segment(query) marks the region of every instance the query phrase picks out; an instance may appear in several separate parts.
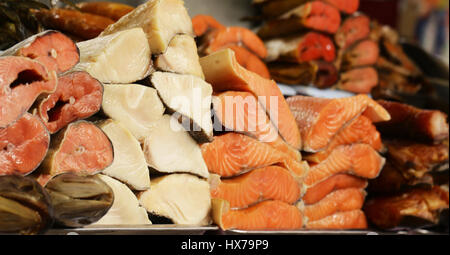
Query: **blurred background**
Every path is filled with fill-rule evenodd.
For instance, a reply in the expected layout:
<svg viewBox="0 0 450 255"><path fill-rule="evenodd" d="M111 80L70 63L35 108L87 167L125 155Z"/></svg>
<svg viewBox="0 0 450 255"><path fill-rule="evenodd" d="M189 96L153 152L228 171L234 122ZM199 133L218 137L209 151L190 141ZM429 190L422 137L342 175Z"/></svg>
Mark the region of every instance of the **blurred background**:
<svg viewBox="0 0 450 255"><path fill-rule="evenodd" d="M389 25L397 29L402 37L410 42L416 42L430 53L438 57L448 64L449 62L449 0L361 0L361 5L360 10L364 12L381 23ZM251 7L252 0L184 0L191 16L199 14L208 14L213 16L222 23L228 26L241 26L250 27L251 23L241 20L254 14L254 8ZM120 2L135 6L146 0L110 0ZM89 1L94 0L71 0L74 2ZM55 1L57 0L42 0L44 2Z"/></svg>

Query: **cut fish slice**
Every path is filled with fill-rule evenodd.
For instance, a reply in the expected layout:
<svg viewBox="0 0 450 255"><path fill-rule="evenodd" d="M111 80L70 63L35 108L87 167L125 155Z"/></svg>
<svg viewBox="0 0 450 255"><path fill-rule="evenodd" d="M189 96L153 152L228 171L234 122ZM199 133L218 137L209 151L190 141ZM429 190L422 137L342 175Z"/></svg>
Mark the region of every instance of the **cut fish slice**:
<svg viewBox="0 0 450 255"><path fill-rule="evenodd" d="M329 194L337 190L344 189L352 188L361 189L365 189L369 183L367 181L361 178L354 176L346 174L337 174L311 187L309 187L302 199L305 205L310 205L315 204L325 198Z"/></svg>
<svg viewBox="0 0 450 255"><path fill-rule="evenodd" d="M100 110L103 96L103 87L101 83L85 72L72 72L58 77L58 85L56 91L47 97L40 99L37 103L37 113L43 121L50 133L55 133L66 126L70 123L78 120L87 118L95 114Z"/></svg>
<svg viewBox="0 0 450 255"><path fill-rule="evenodd" d="M307 2L309 2L312 0L282 0L266 1L264 0L262 3L261 9L264 16L273 18L278 17L294 8ZM353 13L357 11L359 6L359 0L322 0L325 2L337 8L342 12L349 14Z"/></svg>
<svg viewBox="0 0 450 255"><path fill-rule="evenodd" d="M99 126L105 133L112 142L114 150L114 159L112 164L102 171L102 173L117 179L122 182L129 185L133 190L146 190L150 188L150 173L143 153L140 144L132 134L120 123L111 119L99 123Z"/></svg>
<svg viewBox="0 0 450 255"><path fill-rule="evenodd" d="M51 30L47 30L26 39L1 53L0 56L21 56L33 59L44 65L48 71L56 71L57 73L61 73L67 71L77 64L80 58L78 49L75 43L68 37L60 32Z"/></svg>
<svg viewBox="0 0 450 255"><path fill-rule="evenodd" d="M335 41L338 47L342 49L346 49L351 46L356 42L363 39L367 38L370 34L370 20L366 15L357 14L349 17L343 21L342 25L336 33L335 36Z"/></svg>
<svg viewBox="0 0 450 255"><path fill-rule="evenodd" d="M370 145L373 148L378 151L382 151L383 146L380 133L376 129L368 117L362 115L357 118L351 121L351 123L341 129L329 144L326 150L312 154L308 155L307 153L304 158L310 162L319 163L326 159L331 153L335 148L341 145L348 145L356 143L361 143Z"/></svg>
<svg viewBox="0 0 450 255"><path fill-rule="evenodd" d="M293 62L303 62L322 59L329 62L333 62L336 56L334 43L329 37L317 32L309 32L299 36L284 38L273 39L265 42L268 52L267 61L273 61L277 60Z"/></svg>
<svg viewBox="0 0 450 255"><path fill-rule="evenodd" d="M229 91L230 90L251 92L258 97L259 102L263 105L271 120L278 129L282 137L285 141L296 149L301 149L301 137L293 115L278 86L274 81L265 79L256 74L245 69L238 64L233 51L229 49L225 49L200 59L201 64L207 81L212 85L215 92Z"/></svg>
<svg viewBox="0 0 450 255"><path fill-rule="evenodd" d="M213 135L213 127L211 118L212 88L210 84L199 78L191 75L184 75L159 72L155 72L151 78L151 82L158 92L158 94L170 112L175 113L176 117L186 130L190 132L194 139L200 143L211 142Z"/></svg>
<svg viewBox="0 0 450 255"><path fill-rule="evenodd" d="M150 190L143 192L139 195L139 202L149 213L168 218L175 224L204 226L211 223L210 213L211 209L211 197L208 182L197 177L187 174L171 174L152 180L151 186Z"/></svg>
<svg viewBox="0 0 450 255"><path fill-rule="evenodd" d="M248 92L236 92L230 91L219 94L213 98L213 107L215 116L225 129L249 135L261 141L269 144L278 150L290 155L294 159L299 161L301 160L301 156L300 152L289 145L279 136L277 129L269 119L264 110L254 95Z"/></svg>
<svg viewBox="0 0 450 255"><path fill-rule="evenodd" d="M217 174L223 177L232 177L249 171L253 169L274 165L278 165L290 170L303 179L309 168L307 162L298 162L288 155L275 149L269 145L247 136L235 133L227 133L227 134L215 137L212 143L201 145L203 157L210 172Z"/></svg>
<svg viewBox="0 0 450 255"><path fill-rule="evenodd" d="M121 18L121 17L134 10L134 7L125 4L113 2L81 2L76 5L79 9L80 7L81 12L90 13L102 16L107 17L115 21L116 21Z"/></svg>
<svg viewBox="0 0 450 255"><path fill-rule="evenodd" d="M298 63L276 62L272 62L268 64L268 67L272 78L276 81L280 83L291 85L308 84L313 84L318 76L319 66L312 61L307 62Z"/></svg>
<svg viewBox="0 0 450 255"><path fill-rule="evenodd" d="M81 174L95 174L101 171L110 165L113 161L114 156L112 144L104 132L92 123L85 121L77 121L69 125L58 133L52 138L49 151L41 166L41 172L44 176L47 175L53 176L61 173L70 172Z"/></svg>
<svg viewBox="0 0 450 255"><path fill-rule="evenodd" d="M152 71L151 54L144 31L140 28L135 28L106 36L99 37L87 41L81 42L77 44L80 50L81 61L75 68L75 70L82 70L87 72L95 78L104 83L132 83L145 78Z"/></svg>
<svg viewBox="0 0 450 255"><path fill-rule="evenodd" d="M145 225L152 224L148 217L147 213L145 209L139 205L139 201L131 190L124 184L108 176L104 175L99 175L100 179L106 183L112 190L114 194L114 201L112 206L106 214L100 220L90 226L103 225Z"/></svg>
<svg viewBox="0 0 450 255"><path fill-rule="evenodd" d="M263 59L267 57L267 50L265 46L263 41L255 34L250 30L246 28L240 27L227 27L223 29L218 29L213 31L207 35L206 41L206 45L201 47L205 47L204 51L207 55L215 52L223 48L228 45L238 45L242 46L246 48L257 56Z"/></svg>
<svg viewBox="0 0 450 255"><path fill-rule="evenodd" d="M296 118L299 129L304 143L303 150L310 152L317 152L325 149L331 140L345 124L362 114L369 118L373 122L378 122L390 120L390 115L383 107L371 99L366 95L358 95L353 97L337 99L313 98L314 97L297 96L286 99Z"/></svg>
<svg viewBox="0 0 450 255"><path fill-rule="evenodd" d="M30 173L38 167L45 157L50 144L50 135L43 124L38 117L27 113L25 113L22 117L7 128L0 128L0 175L10 175L14 174L25 175Z"/></svg>
<svg viewBox="0 0 450 255"><path fill-rule="evenodd" d="M101 36L108 35L124 30L139 27L146 33L152 54L159 54L165 52L171 39L177 34L186 34L194 36L191 20L184 5L184 2L180 0L150 0L145 3L140 5L131 12L124 16L115 23L107 27L101 34Z"/></svg>
<svg viewBox="0 0 450 255"><path fill-rule="evenodd" d="M280 201L265 201L257 204L249 208L241 210L230 210L230 205L226 200L218 199L212 199L213 215L214 223L218 225L223 230L235 229L244 230L289 230L302 228L303 224L303 216L300 210L296 207Z"/></svg>
<svg viewBox="0 0 450 255"><path fill-rule="evenodd" d="M346 52L345 52L343 56L342 62L339 67L343 70L348 70L357 67L373 65L377 63L380 52L380 50L377 43L371 40L365 40L358 43L353 47Z"/></svg>
<svg viewBox="0 0 450 255"><path fill-rule="evenodd" d="M353 229L357 230L358 229L367 229L368 227L366 217L364 213L360 210L356 210L352 211L344 212L337 213L331 216L329 216L317 221L307 222L305 227L308 229L313 229L320 230L320 229L327 230L325 229L332 230L342 230L349 229L347 230Z"/></svg>
<svg viewBox="0 0 450 255"><path fill-rule="evenodd" d="M246 69L259 75L264 78L269 79L270 79L270 74L268 69L265 63L257 56L245 48L240 46L234 45L229 45L223 48L228 48L232 50L235 54L236 58L240 65Z"/></svg>
<svg viewBox="0 0 450 255"><path fill-rule="evenodd" d="M0 57L0 128L4 128L20 118L25 112L29 110L39 95L54 92L57 86L57 79L55 71L48 73L46 68L36 61L22 57Z"/></svg>
<svg viewBox="0 0 450 255"><path fill-rule="evenodd" d="M370 94L373 88L377 86L379 82L378 73L376 69L372 67L367 67L363 68L356 68L341 74L341 79L336 87L343 90L357 94Z"/></svg>
<svg viewBox="0 0 450 255"><path fill-rule="evenodd" d="M205 178L209 177L208 169L203 159L200 147L192 138L186 130L180 125L176 119L168 115L164 115L155 125L145 138L143 147L146 160L148 165L159 172L168 173L173 173L178 172L194 174Z"/></svg>
<svg viewBox="0 0 450 255"><path fill-rule="evenodd" d="M196 15L196 16L192 18L192 22L194 31L196 36L200 37L215 29L224 29L225 27L213 17L208 15Z"/></svg>
<svg viewBox="0 0 450 255"><path fill-rule="evenodd" d="M338 30L341 23L341 16L338 10L334 7L320 1L312 1L304 4L296 8L291 9L279 18L268 21L258 32L258 34L261 38L266 39L291 35L295 33L304 31L307 29L317 30L333 34Z"/></svg>
<svg viewBox="0 0 450 255"><path fill-rule="evenodd" d="M197 46L195 42L194 38L189 35L176 35L170 42L168 47L166 51L162 54L157 56L155 62L155 68L161 71L172 72L180 74L188 74L196 76L204 79L204 75L201 67L199 61Z"/></svg>
<svg viewBox="0 0 450 255"><path fill-rule="evenodd" d="M220 180L220 176L214 174L210 176L211 194L212 198L218 198L226 200L230 203L230 207L234 209L239 209L248 207L262 201L269 200L277 200L285 202L292 205L300 199L302 192L301 178L288 170L277 166L268 167L252 170L252 171L232 179L226 179Z"/></svg>
<svg viewBox="0 0 450 255"><path fill-rule="evenodd" d="M378 154L373 148L365 144L354 144L352 145L346 145L337 147L326 160L316 165L313 165L308 173L304 183L309 187L313 186L336 174L345 173L353 174L362 178L373 179L378 176L384 165L385 159Z"/></svg>
<svg viewBox="0 0 450 255"><path fill-rule="evenodd" d="M313 222L327 217L339 212L343 212L357 210L362 209L366 195L365 191L355 188L350 188L348 189L341 189L333 192L329 194L324 198L320 201L315 204L305 206L303 212L305 217L307 218L308 222Z"/></svg>
<svg viewBox="0 0 450 255"><path fill-rule="evenodd" d="M123 125L141 142L155 125L156 122L161 119L164 113L165 109L155 89L137 84L128 84L114 85L105 85L102 106L102 110L106 115L114 120L118 121Z"/></svg>

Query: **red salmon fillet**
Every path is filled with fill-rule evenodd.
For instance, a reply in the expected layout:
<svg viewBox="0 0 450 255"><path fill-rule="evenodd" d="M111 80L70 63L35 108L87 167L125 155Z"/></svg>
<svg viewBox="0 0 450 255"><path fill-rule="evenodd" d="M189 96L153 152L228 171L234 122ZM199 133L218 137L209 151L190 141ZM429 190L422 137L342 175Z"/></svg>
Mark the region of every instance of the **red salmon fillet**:
<svg viewBox="0 0 450 255"><path fill-rule="evenodd" d="M217 199L212 199L213 207L214 221L224 230L232 229L247 230L289 230L302 228L303 224L303 216L300 210L296 207L280 201L265 201L257 204L249 208L240 210L229 210L229 204L223 200Z"/></svg>
<svg viewBox="0 0 450 255"><path fill-rule="evenodd" d="M7 175L16 174L25 175L30 173L37 168L44 158L48 150L50 142L50 135L43 124L38 117L27 113L25 113L21 118L6 128L0 128L0 175Z"/></svg>
<svg viewBox="0 0 450 255"><path fill-rule="evenodd" d="M252 170L252 171L237 177L230 179L226 179L220 180L220 176L214 175L210 176L211 194L212 198L218 198L226 200L230 203L230 207L234 209L243 208L250 206L262 201L269 200L277 200L285 202L289 204L293 204L299 200L301 196L302 186L300 178L288 170L277 166L268 167Z"/></svg>
<svg viewBox="0 0 450 255"><path fill-rule="evenodd" d="M346 174L337 174L311 187L310 186L302 199L305 205L310 205L314 204L318 202L324 198L329 194L337 190L350 188L365 189L369 183L366 180L358 177Z"/></svg>
<svg viewBox="0 0 450 255"><path fill-rule="evenodd" d="M351 145L346 145L337 147L326 160L318 164L311 166L304 183L309 187L313 186L336 174L344 173L353 174L362 178L373 179L378 176L384 165L385 159L378 154L373 148L365 144L355 144Z"/></svg>
<svg viewBox="0 0 450 255"><path fill-rule="evenodd" d="M103 87L101 83L85 72L74 72L65 75L58 78L58 85L56 91L49 96L40 101L38 108L38 113L50 132L51 134L55 133L66 126L70 123L81 119L88 118L100 110L102 101L103 91Z"/></svg>
<svg viewBox="0 0 450 255"><path fill-rule="evenodd" d="M210 173L218 174L223 177L232 177L249 171L253 169L274 165L278 165L290 170L299 176L304 177L309 168L306 162L299 162L293 159L288 155L280 151L265 143L244 135L235 133L228 133L224 135L214 137L214 142L201 145L203 157Z"/></svg>
<svg viewBox="0 0 450 255"><path fill-rule="evenodd" d="M285 141L296 149L300 149L302 144L300 134L296 124L295 119L280 89L274 81L265 79L256 74L249 71L239 65L232 50L227 49L199 59L201 64L207 81L212 85L215 92L219 92L232 90L250 92L255 95L263 106L270 117L270 119L278 129L281 136Z"/></svg>
<svg viewBox="0 0 450 255"><path fill-rule="evenodd" d="M217 119L226 129L252 136L262 142L268 143L275 148L289 155L296 160L301 160L300 152L289 145L279 136L277 129L269 119L265 111L254 95L248 92L237 92L229 91L227 92L221 93L214 97L213 102L213 108Z"/></svg>
<svg viewBox="0 0 450 255"><path fill-rule="evenodd" d="M55 91L57 84L57 79L55 71L48 73L46 68L36 61L22 57L0 57L0 128L4 128L21 117L24 113L28 111L40 94L51 93Z"/></svg>
<svg viewBox="0 0 450 255"><path fill-rule="evenodd" d="M363 206L366 194L366 192L360 189L354 188L350 188L348 189L341 189L333 192L329 194L324 198L320 201L314 204L305 206L304 211L304 215L308 220L310 222L317 221L332 215L339 212L343 212L357 210L361 209Z"/></svg>
<svg viewBox="0 0 450 255"><path fill-rule="evenodd" d="M321 229L325 230L328 229L339 230L339 229L343 230L348 229L346 230L355 229L367 229L368 227L366 217L361 210L353 210L355 211L341 212L327 217L317 221L307 222L305 227L308 229L314 229L318 230Z"/></svg>
<svg viewBox="0 0 450 255"><path fill-rule="evenodd" d="M230 45L223 48L228 48L234 51L236 58L240 65L248 70L257 74L264 78L269 79L270 79L270 73L266 65L260 58L243 47L235 45Z"/></svg>
<svg viewBox="0 0 450 255"><path fill-rule="evenodd" d="M224 29L225 27L213 17L208 15L198 15L193 18L192 17L192 22L195 35L198 37L205 35L208 32L212 30L219 29Z"/></svg>
<svg viewBox="0 0 450 255"><path fill-rule="evenodd" d="M317 152L325 149L336 134L349 122L362 114L367 117L373 122L378 122L390 120L390 114L380 105L366 95L358 95L353 97L338 99L329 99L299 96L288 98L287 101L296 118L298 126L303 142L303 150L309 152Z"/></svg>
<svg viewBox="0 0 450 255"><path fill-rule="evenodd" d="M370 119L362 115L361 115L341 130L332 140L329 144L326 150L319 152L313 154L305 155L305 159L310 162L319 163L327 158L335 148L341 145L348 145L356 143L363 143L372 146L375 150L380 151L383 149L383 146L380 133L376 129L376 128L370 120Z"/></svg>

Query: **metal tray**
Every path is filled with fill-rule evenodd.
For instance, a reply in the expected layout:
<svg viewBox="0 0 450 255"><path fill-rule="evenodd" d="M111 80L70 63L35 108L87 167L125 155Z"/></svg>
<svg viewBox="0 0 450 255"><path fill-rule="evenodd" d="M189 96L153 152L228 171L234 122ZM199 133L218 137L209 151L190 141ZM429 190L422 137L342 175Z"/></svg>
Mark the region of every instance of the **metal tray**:
<svg viewBox="0 0 450 255"><path fill-rule="evenodd" d="M52 229L46 232L45 235L203 235L207 231L217 231L220 229L216 226L192 226L170 225L167 224L163 225L158 225L121 225L89 226L81 228L67 229Z"/></svg>
<svg viewBox="0 0 450 255"><path fill-rule="evenodd" d="M224 234L231 235L436 235L440 233L438 233L427 230L421 229L417 229L413 230L405 230L386 232L379 231L373 230L303 230L281 231L254 231L232 230L224 231Z"/></svg>

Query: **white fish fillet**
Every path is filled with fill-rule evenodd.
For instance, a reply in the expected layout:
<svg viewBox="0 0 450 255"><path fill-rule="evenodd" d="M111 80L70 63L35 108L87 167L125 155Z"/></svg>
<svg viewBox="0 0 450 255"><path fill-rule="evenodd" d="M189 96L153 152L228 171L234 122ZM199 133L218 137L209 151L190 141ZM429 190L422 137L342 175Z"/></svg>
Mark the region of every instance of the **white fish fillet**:
<svg viewBox="0 0 450 255"><path fill-rule="evenodd" d="M131 12L124 16L115 23L108 26L101 34L101 36L107 35L127 29L141 27L147 35L149 45L153 54L160 54L165 52L171 39L177 34L187 34L194 36L192 24L190 17L184 5L184 2L180 0L149 0L145 3L140 5Z"/></svg>
<svg viewBox="0 0 450 255"><path fill-rule="evenodd" d="M155 72L151 78L151 83L156 89L163 102L170 111L178 113L187 118L183 119L182 124L200 144L212 141L213 135L213 128L211 116L212 91L212 86L200 78L190 75L184 75L171 73ZM194 127L190 127L189 118L194 123Z"/></svg>
<svg viewBox="0 0 450 255"><path fill-rule="evenodd" d="M175 224L192 225L208 225L211 221L210 215L211 207L211 200L209 186L207 181L188 174L171 174L156 179L152 182L150 190L143 192L139 195L139 200L142 206L144 206L148 212L171 219Z"/></svg>
<svg viewBox="0 0 450 255"><path fill-rule="evenodd" d="M76 70L82 70L87 72L95 78L104 83L132 83L136 81L141 80L148 76L152 70L151 53L150 48L147 42L145 32L140 28L135 28L115 33L107 36L99 37L86 41L77 43L80 53L80 63L73 68Z"/></svg>
<svg viewBox="0 0 450 255"><path fill-rule="evenodd" d="M114 195L114 201L112 206L105 216L104 216L98 221L91 225L137 225L152 224L145 209L141 207L137 198L131 190L124 184L108 176L104 175L98 175L104 182L110 186L113 191Z"/></svg>
<svg viewBox="0 0 450 255"><path fill-rule="evenodd" d="M158 122L145 139L143 147L144 148L144 152L148 165L159 172L168 173L174 173L178 172L195 174L208 179L209 173L201 152L200 147L178 122L176 119L168 115L164 115L162 119Z"/></svg>
<svg viewBox="0 0 450 255"><path fill-rule="evenodd" d="M165 109L155 89L141 85L133 84L108 84L104 86L104 91L102 107L103 112L109 117L119 122L127 128L136 138L140 143L154 126L157 121L161 119L164 113Z"/></svg>
<svg viewBox="0 0 450 255"><path fill-rule="evenodd" d="M110 119L99 124L99 126L106 134L112 142L114 150L114 160L112 164L103 171L103 173L119 180L124 183L128 184L133 190L146 190L150 188L150 173L142 150L140 144L134 136L119 122Z"/></svg>
<svg viewBox="0 0 450 255"><path fill-rule="evenodd" d="M170 42L169 46L166 51L166 52L158 56L155 61L155 67L157 70L177 73L182 74L188 74L196 76L204 79L204 75L199 61L198 50L194 38L188 35L176 35Z"/></svg>

